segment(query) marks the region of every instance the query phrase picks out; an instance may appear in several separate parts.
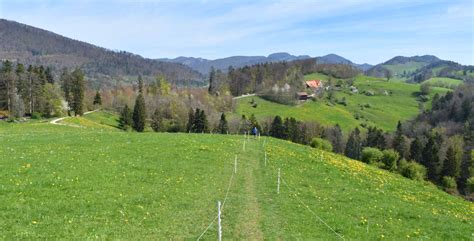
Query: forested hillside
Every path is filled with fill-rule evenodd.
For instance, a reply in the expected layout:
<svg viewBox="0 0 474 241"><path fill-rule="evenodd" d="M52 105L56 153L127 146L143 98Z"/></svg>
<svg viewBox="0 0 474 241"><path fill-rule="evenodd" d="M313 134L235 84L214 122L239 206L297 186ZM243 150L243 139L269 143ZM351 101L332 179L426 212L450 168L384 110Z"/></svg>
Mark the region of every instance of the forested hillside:
<svg viewBox="0 0 474 241"><path fill-rule="evenodd" d="M121 51L117 52L65 37L59 35L51 32L8 20L0 19L0 59L5 60L22 63L26 66L31 65L42 65L45 67L51 67L54 73L58 76L63 67L71 69L78 67L82 68L88 78L92 81L94 86L101 86L113 84L117 78L126 81L130 81L130 76L137 76L140 74L146 77L153 77L160 74L164 75L170 82L180 85L202 85L203 81L202 77L199 73L184 65L176 63L171 63L144 58L138 55Z"/></svg>

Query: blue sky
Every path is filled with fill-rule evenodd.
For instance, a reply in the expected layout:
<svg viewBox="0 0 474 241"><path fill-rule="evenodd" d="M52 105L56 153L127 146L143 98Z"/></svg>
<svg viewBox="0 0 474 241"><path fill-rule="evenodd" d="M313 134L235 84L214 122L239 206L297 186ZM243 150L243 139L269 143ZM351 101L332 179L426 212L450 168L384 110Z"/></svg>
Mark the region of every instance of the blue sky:
<svg viewBox="0 0 474 241"><path fill-rule="evenodd" d="M186 56L201 57L213 59L235 55L267 55L274 52L288 52L292 54L318 56L335 53L345 57L357 63L379 63L397 55L409 56L427 54L433 54L441 58L474 65L474 11L472 1L454 0L449 1L391 0L374 0L254 1L214 1L210 0L192 1L125 0L107 1L80 0L70 1L0 0L0 17L39 27L73 38L111 49L127 51L151 58Z"/></svg>

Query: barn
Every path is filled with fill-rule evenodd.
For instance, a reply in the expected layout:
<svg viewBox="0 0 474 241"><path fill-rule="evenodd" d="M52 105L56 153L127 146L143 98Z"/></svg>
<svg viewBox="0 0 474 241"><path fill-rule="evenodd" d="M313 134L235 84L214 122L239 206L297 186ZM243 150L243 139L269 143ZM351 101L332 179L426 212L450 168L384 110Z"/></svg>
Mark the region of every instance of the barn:
<svg viewBox="0 0 474 241"><path fill-rule="evenodd" d="M322 88L323 86L323 84L321 80L308 80L310 81L305 81L306 87L306 88L311 90L311 91L315 92Z"/></svg>

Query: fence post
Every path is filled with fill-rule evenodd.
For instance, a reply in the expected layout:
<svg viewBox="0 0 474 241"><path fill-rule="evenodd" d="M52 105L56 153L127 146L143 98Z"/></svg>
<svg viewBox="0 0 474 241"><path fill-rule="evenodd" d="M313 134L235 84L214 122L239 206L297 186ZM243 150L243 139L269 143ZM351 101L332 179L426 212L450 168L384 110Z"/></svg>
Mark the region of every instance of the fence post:
<svg viewBox="0 0 474 241"><path fill-rule="evenodd" d="M221 218L221 203L222 202L218 201L218 241L221 241L222 239L222 235Z"/></svg>
<svg viewBox="0 0 474 241"><path fill-rule="evenodd" d="M277 188L277 194L279 194L280 186L280 168L278 169L278 173Z"/></svg>
<svg viewBox="0 0 474 241"><path fill-rule="evenodd" d="M237 169L237 156L236 154L234 161L234 175L236 173Z"/></svg>
<svg viewBox="0 0 474 241"><path fill-rule="evenodd" d="M246 141L244 139L243 147L243 151L245 151L245 149Z"/></svg>

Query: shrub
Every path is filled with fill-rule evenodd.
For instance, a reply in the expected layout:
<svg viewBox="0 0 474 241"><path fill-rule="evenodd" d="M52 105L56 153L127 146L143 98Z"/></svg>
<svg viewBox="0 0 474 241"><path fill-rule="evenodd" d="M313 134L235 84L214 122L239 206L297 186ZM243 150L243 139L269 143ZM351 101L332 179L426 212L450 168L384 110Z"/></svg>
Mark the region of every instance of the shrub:
<svg viewBox="0 0 474 241"><path fill-rule="evenodd" d="M327 140L319 138L313 138L310 144L311 147L316 148L327 151L332 151L333 149L332 144Z"/></svg>
<svg viewBox="0 0 474 241"><path fill-rule="evenodd" d="M378 162L382 160L383 154L379 149L371 147L367 147L362 150L361 159L362 161L366 163L373 164Z"/></svg>
<svg viewBox="0 0 474 241"><path fill-rule="evenodd" d="M388 170L393 171L397 168L397 162L399 158L399 153L392 149L388 149L390 150L385 150L381 153L383 153L382 161L384 165L384 168Z"/></svg>
<svg viewBox="0 0 474 241"><path fill-rule="evenodd" d="M453 189L457 189L457 185L456 181L454 177L447 176L443 176L442 181L442 185L446 190Z"/></svg>
<svg viewBox="0 0 474 241"><path fill-rule="evenodd" d="M425 179L427 171L425 167L422 165L413 161L406 162L408 161L405 160L401 160L399 166L398 170L401 175L410 179L415 180L421 181Z"/></svg>
<svg viewBox="0 0 474 241"><path fill-rule="evenodd" d="M41 119L42 115L41 117L41 113L37 112L33 112L31 115L31 119Z"/></svg>

